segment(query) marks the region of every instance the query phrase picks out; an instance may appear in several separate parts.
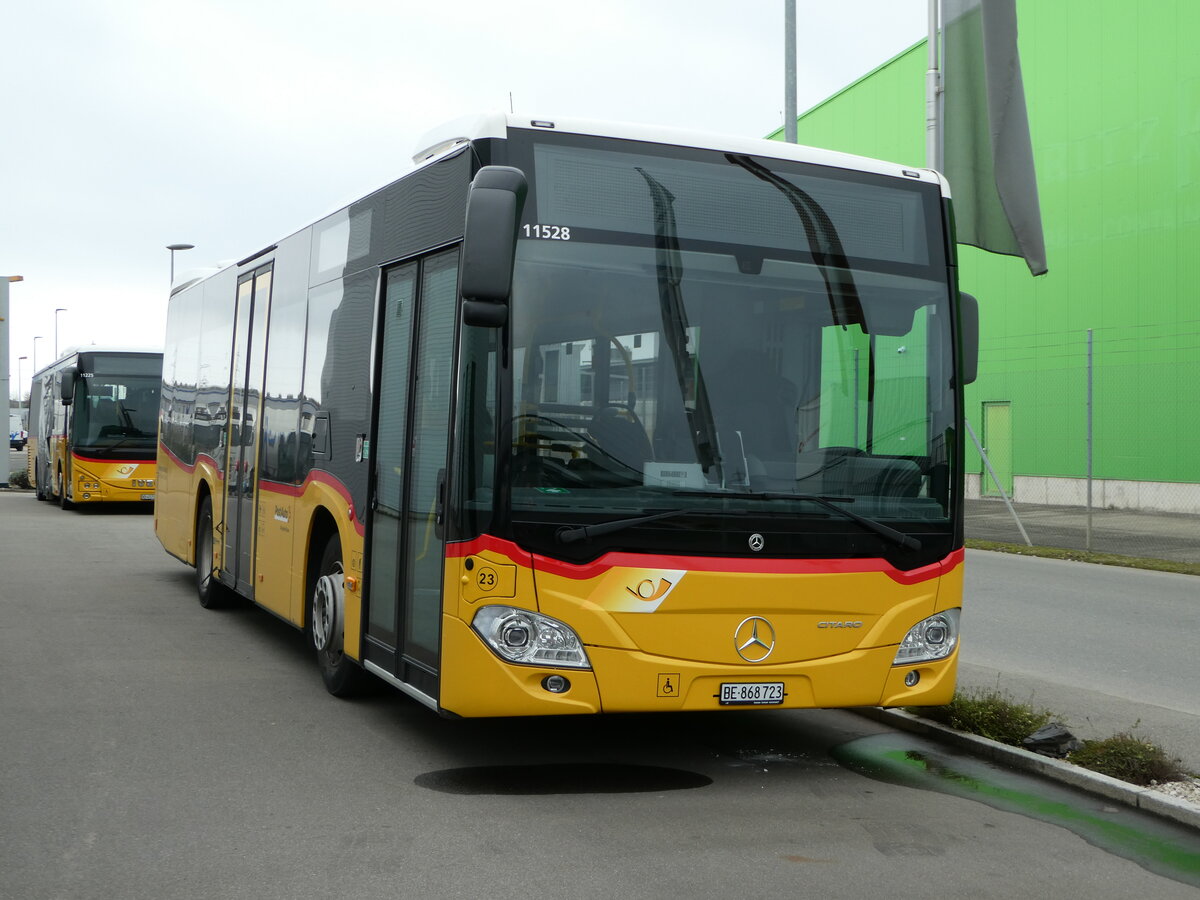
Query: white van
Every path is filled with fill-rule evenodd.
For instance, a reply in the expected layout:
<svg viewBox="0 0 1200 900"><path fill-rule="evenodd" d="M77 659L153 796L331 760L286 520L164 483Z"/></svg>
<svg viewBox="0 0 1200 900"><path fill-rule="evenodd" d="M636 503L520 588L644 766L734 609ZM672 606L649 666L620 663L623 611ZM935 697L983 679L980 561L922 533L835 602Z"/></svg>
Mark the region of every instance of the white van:
<svg viewBox="0 0 1200 900"><path fill-rule="evenodd" d="M10 449L24 450L28 436L27 431L24 429L20 415L14 413L10 413Z"/></svg>

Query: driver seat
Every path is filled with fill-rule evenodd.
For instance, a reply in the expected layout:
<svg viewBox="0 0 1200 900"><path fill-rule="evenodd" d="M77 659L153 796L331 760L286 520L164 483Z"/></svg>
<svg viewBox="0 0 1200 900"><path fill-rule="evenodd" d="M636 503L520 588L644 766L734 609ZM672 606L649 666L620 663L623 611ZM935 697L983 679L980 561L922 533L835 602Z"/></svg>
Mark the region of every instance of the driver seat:
<svg viewBox="0 0 1200 900"><path fill-rule="evenodd" d="M640 482L643 477L645 463L653 459L652 447L644 429L631 412L615 407L604 407L594 414L586 430L593 441L585 447L588 458L598 466L626 478Z"/></svg>

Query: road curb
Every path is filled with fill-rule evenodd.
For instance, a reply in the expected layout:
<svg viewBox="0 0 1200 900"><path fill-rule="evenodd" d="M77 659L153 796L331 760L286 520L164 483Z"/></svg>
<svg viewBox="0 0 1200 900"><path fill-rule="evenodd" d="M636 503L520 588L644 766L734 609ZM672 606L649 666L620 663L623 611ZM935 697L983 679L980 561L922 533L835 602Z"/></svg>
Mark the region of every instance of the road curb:
<svg viewBox="0 0 1200 900"><path fill-rule="evenodd" d="M1189 827L1200 830L1200 807L1188 802L1145 787L1141 787L1056 759L957 730L898 709L867 707L855 710L862 715L901 730L938 740L1002 765L1041 776L1138 809Z"/></svg>

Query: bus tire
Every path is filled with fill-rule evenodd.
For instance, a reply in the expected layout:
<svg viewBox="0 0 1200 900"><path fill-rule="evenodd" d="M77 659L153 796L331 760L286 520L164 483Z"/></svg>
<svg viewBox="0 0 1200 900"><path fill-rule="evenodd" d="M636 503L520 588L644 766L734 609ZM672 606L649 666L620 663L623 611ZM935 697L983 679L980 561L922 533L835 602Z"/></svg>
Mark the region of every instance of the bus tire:
<svg viewBox="0 0 1200 900"><path fill-rule="evenodd" d="M205 496L202 502L197 516L195 540L196 552L195 578L198 598L201 606L206 609L220 608L228 603L230 592L220 582L214 570L214 554L213 519L211 497Z"/></svg>
<svg viewBox="0 0 1200 900"><path fill-rule="evenodd" d="M366 674L358 664L344 653L344 589L342 577L344 571L341 555L340 539L335 535L327 540L320 553L319 562L308 587L307 631L310 644L316 652L318 665L325 687L330 694L340 697L353 696L360 688Z"/></svg>
<svg viewBox="0 0 1200 900"><path fill-rule="evenodd" d="M46 489L47 477L42 470L42 466L34 466L35 496L38 501L44 501L48 499L48 493Z"/></svg>
<svg viewBox="0 0 1200 900"><path fill-rule="evenodd" d="M67 483L60 468L58 471L58 479L57 479L59 491L57 498L60 508L64 510L68 510L72 508L73 504L67 497Z"/></svg>

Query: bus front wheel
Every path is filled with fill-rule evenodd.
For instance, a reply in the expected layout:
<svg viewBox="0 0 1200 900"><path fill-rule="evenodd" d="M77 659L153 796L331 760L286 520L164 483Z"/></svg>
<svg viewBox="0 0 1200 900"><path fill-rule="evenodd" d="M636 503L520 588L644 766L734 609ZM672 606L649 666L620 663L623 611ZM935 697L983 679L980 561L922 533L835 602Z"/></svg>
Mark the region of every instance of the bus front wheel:
<svg viewBox="0 0 1200 900"><path fill-rule="evenodd" d="M360 686L364 673L357 663L344 653L344 573L339 539L335 536L329 539L321 552L318 567L309 585L308 630L311 646L315 649L318 663L326 689L335 696L343 697L353 695Z"/></svg>
<svg viewBox="0 0 1200 900"><path fill-rule="evenodd" d="M198 598L201 606L207 609L213 609L224 605L229 596L226 588L219 581L215 572L213 521L211 498L206 496L202 502L197 518L195 543L196 551L196 567L195 576Z"/></svg>
<svg viewBox="0 0 1200 900"><path fill-rule="evenodd" d="M58 486L58 495L57 499L61 509L67 510L72 508L72 503L67 496L67 482L63 475L63 471L59 467L57 480Z"/></svg>

